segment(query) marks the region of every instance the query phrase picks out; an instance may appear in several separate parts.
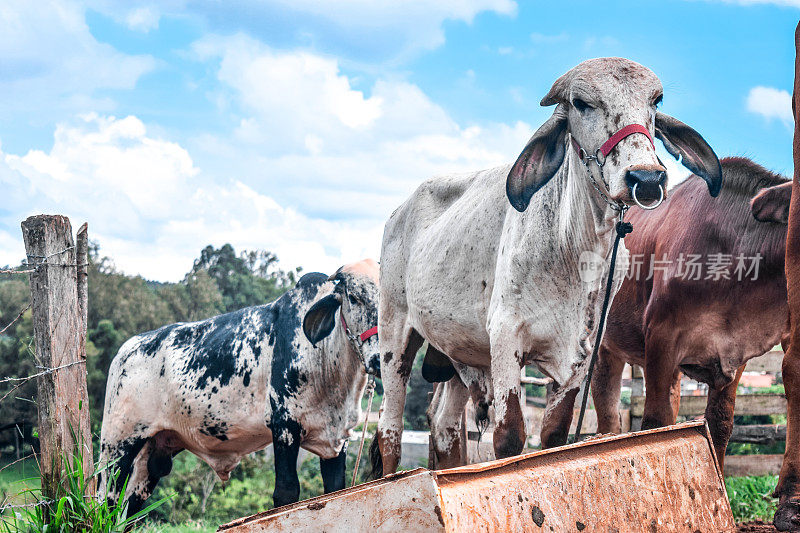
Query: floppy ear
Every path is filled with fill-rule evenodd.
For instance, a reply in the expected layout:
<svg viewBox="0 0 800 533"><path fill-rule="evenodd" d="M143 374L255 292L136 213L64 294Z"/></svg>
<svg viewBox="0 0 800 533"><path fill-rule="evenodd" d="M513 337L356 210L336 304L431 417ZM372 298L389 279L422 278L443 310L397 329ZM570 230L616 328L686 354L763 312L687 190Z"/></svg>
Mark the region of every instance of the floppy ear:
<svg viewBox="0 0 800 533"><path fill-rule="evenodd" d="M303 320L303 331L308 340L316 347L317 343L327 337L332 331L335 325L335 318L336 310L341 306L341 297L337 294L329 294L318 301L312 306L306 314Z"/></svg>
<svg viewBox="0 0 800 533"><path fill-rule="evenodd" d="M527 207L532 196L551 179L563 162L565 154L565 141L567 130L567 114L564 105L560 104L549 119L535 132L512 167L507 178L506 187L507 196L511 204L516 210L523 212Z"/></svg>
<svg viewBox="0 0 800 533"><path fill-rule="evenodd" d="M718 195L722 185L722 169L719 161L713 150L700 134L687 125L672 117L661 113L656 113L655 124L655 134L663 143L668 152L677 159L687 168L700 177L707 183L710 195L714 198Z"/></svg>
<svg viewBox="0 0 800 533"><path fill-rule="evenodd" d="M792 190L792 181L775 186L762 189L750 202L752 214L756 220L763 222L788 223L789 209L790 201Z"/></svg>

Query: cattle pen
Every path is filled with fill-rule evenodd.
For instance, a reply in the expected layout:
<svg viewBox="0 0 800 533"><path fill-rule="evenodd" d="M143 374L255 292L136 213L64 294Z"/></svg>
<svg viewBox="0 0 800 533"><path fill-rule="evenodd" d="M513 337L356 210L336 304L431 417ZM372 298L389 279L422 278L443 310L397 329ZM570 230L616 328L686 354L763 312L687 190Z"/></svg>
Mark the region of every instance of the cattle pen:
<svg viewBox="0 0 800 533"><path fill-rule="evenodd" d="M495 461L491 447L491 425L485 434L468 425L468 458L476 465L448 470L415 469L368 484L308 500L220 526L221 531L237 532L269 530L301 530L312 525L315 531L333 512L338 519L355 502L385 514L382 527L374 528L374 515L363 516L365 527L346 520L327 530L410 530L460 531L467 530L536 530L553 526L557 530L596 530L599 523L612 519L622 524L644 524L654 530L735 531L735 527L718 466L714 460L706 427L702 421L667 428L618 436L595 437L581 443L544 451L528 451L518 458ZM86 276L86 226L82 227L73 245L69 221L64 217L33 217L27 222L30 243L38 236L46 248L31 248L30 256L43 260L15 273L32 275L32 313L46 317L37 323L37 344L51 346L52 359L38 359L41 372L23 379L39 380L40 425L51 424L58 438L38 432L42 448L39 457L85 454L90 440L86 402L86 354L81 352L81 342L85 342ZM782 393L740 395L736 415L778 415L785 412L785 399ZM777 472L782 455L735 455L728 458L729 469L738 476ZM785 439L785 426L778 424L736 425L732 442L764 444ZM774 384L780 377L781 352L773 351L751 361L746 369L755 380ZM625 384L631 391L629 404L623 411L625 429L636 428L643 399L640 370L633 366ZM42 476L50 476L39 499L24 503L48 509L64 494L58 485L65 472L42 469ZM702 414L705 403L701 390L687 390L679 415L690 419ZM523 400L531 434L536 432L544 409L542 398L531 394ZM603 492L632 479L648 490L624 491L610 495ZM525 376L521 379L529 388L541 390L548 383L546 379ZM596 420L590 407L586 420L588 434L596 431ZM605 499L615 502L600 515L594 508ZM87 498L93 495L92 471L87 469ZM83 436L84 446L74 446L77 427ZM14 512L20 506L3 502L2 511ZM59 276L37 283L36 276ZM441 501L440 506L425 507L432 501ZM464 418L471 422L469 406ZM667 469L666 457L674 460ZM613 513L625 508L624 516Z"/></svg>

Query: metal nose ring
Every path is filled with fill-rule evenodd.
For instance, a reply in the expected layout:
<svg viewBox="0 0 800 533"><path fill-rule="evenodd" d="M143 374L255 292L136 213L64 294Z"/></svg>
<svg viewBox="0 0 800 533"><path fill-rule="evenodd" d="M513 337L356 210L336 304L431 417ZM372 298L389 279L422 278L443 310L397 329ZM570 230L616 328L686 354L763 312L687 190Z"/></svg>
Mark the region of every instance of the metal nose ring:
<svg viewBox="0 0 800 533"><path fill-rule="evenodd" d="M660 206L664 199L665 194L663 185L659 185L660 196L658 200L653 203L649 205L645 205L640 202L636 195L636 191L638 184L638 182L633 185L631 192L632 198L636 205L645 210L652 210Z"/></svg>

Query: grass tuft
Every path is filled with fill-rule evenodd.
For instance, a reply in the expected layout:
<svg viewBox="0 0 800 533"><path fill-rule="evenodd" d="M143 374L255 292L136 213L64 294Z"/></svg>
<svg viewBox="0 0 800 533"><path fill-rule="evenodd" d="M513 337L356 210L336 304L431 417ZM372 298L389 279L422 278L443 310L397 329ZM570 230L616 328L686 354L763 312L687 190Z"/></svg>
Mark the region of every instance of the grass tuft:
<svg viewBox="0 0 800 533"><path fill-rule="evenodd" d="M777 500L771 496L777 484L778 476L769 475L765 476L729 477L724 479L734 518L738 522L744 522L758 520L771 521L777 505Z"/></svg>

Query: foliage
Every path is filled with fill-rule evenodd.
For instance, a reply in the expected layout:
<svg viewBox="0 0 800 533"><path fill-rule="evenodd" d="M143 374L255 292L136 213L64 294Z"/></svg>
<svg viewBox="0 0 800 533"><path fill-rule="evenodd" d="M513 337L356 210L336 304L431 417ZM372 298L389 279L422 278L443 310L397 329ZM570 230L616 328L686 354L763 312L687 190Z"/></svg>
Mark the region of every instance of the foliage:
<svg viewBox="0 0 800 533"><path fill-rule="evenodd" d="M207 523L221 524L242 516L256 513L272 507L272 496L275 480L273 462L265 458L263 453L246 456L238 467L232 472L230 480L224 484L220 482L213 470L194 455L184 452L175 457L172 473L161 480L152 498L159 499L171 497L166 503L152 514L151 518L159 521L175 523L203 520Z"/></svg>
<svg viewBox="0 0 800 533"><path fill-rule="evenodd" d="M424 431L422 430L429 430L426 411L428 406L428 393L433 391L433 386L424 379L421 374L421 369L425 353L425 346L417 352L407 387L407 394L404 409L404 426L408 429Z"/></svg>
<svg viewBox="0 0 800 533"><path fill-rule="evenodd" d="M212 469L194 455L184 451L175 458L172 473L161 480L151 500L170 499L151 514L151 519L165 522L180 523L199 521L209 524L222 524L237 518L261 512L273 506L272 495L275 484L274 461L261 452L246 456L232 473L228 482L221 483ZM306 499L323 493L323 487L318 458L310 454L302 461L298 469L301 490L300 499Z"/></svg>
<svg viewBox="0 0 800 533"><path fill-rule="evenodd" d="M76 454L71 458L61 456L63 479L59 487L59 493L49 504L42 494L41 488L30 488L23 491L25 497L38 505L16 509L0 517L0 531L7 533L17 532L68 533L77 531L105 533L131 531L139 521L151 511L163 503L163 501L155 501L137 513L127 517L126 504L121 500L113 505L106 500L94 497L91 488L94 479L86 473L81 454ZM115 482L118 477L118 470L110 470L109 483ZM99 474L104 470L98 465L94 465L95 473ZM123 493L127 485L126 481L123 485ZM105 470L114 466L105 465Z"/></svg>
<svg viewBox="0 0 800 533"><path fill-rule="evenodd" d="M741 443L731 442L730 441L726 450L726 455L755 455L784 454L785 448L785 441L781 440L777 440L771 443L767 444Z"/></svg>
<svg viewBox="0 0 800 533"><path fill-rule="evenodd" d="M530 384L524 385L527 397L538 397L542 398L546 396L547 388L543 386L537 386ZM535 377L542 378L546 376L537 369L534 365L527 365L525 368L526 376L531 377Z"/></svg>
<svg viewBox="0 0 800 533"><path fill-rule="evenodd" d="M737 522L743 522L757 520L771 521L776 508L776 500L770 496L776 487L778 476L765 476L733 477L725 477L725 483L734 517Z"/></svg>

